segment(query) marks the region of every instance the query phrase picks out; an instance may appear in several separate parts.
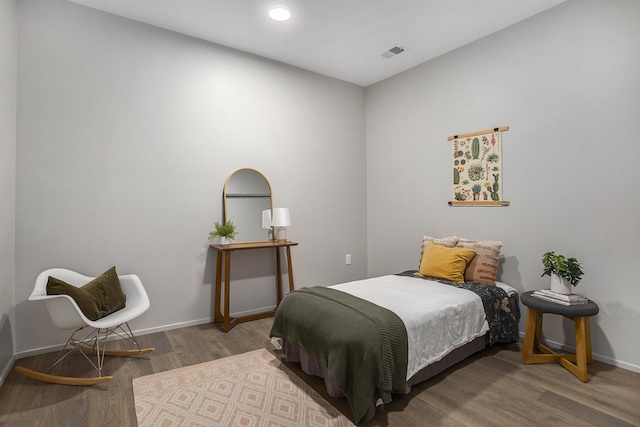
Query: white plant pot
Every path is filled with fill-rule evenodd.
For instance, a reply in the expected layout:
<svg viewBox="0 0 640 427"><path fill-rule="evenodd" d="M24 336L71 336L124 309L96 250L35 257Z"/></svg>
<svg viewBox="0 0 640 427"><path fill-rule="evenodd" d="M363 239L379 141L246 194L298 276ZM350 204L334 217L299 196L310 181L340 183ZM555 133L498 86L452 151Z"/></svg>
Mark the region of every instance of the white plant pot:
<svg viewBox="0 0 640 427"><path fill-rule="evenodd" d="M230 244L230 242L228 238L224 237L220 237L218 243L221 245L226 245Z"/></svg>
<svg viewBox="0 0 640 427"><path fill-rule="evenodd" d="M572 287L568 280L556 274L551 274L551 282L550 280L551 291L562 294L572 294Z"/></svg>

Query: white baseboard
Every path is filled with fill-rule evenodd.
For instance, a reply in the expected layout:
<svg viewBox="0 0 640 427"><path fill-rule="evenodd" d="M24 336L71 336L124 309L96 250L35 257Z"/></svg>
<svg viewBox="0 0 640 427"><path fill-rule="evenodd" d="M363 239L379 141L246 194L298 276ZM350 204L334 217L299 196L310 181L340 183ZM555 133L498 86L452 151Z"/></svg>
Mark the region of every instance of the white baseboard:
<svg viewBox="0 0 640 427"><path fill-rule="evenodd" d="M231 313L231 317L241 317L256 314L275 310L276 306L272 306L259 309L250 310L242 312L235 313Z"/></svg>
<svg viewBox="0 0 640 427"><path fill-rule="evenodd" d="M595 353L592 354L593 359L597 360L604 363L627 370L635 372L640 374L640 366L628 363ZM563 343L556 342L551 340L543 339L542 342L546 345L555 349L559 349L566 352L571 353L575 353L576 349L575 347L569 346ZM524 332L520 332L520 337L524 340Z"/></svg>
<svg viewBox="0 0 640 427"><path fill-rule="evenodd" d="M133 332L136 336L140 336L144 335L176 329L214 322L212 317L190 321L171 324L150 328L133 330ZM61 350L65 344L63 343L20 352L15 355L10 365L4 369L8 372L13 363L17 359L38 355ZM240 317L274 310L276 305L268 307L236 313L231 313L231 317ZM118 339L118 337L114 337L113 339Z"/></svg>
<svg viewBox="0 0 640 427"><path fill-rule="evenodd" d="M198 325L212 322L214 319L206 318L208 319L203 319L160 326L152 328L133 330L132 331L136 336L140 336L158 332ZM53 345L29 350L17 353L16 355L17 359L43 354L56 351L60 351L64 345L63 343ZM120 339L116 336L109 339Z"/></svg>
<svg viewBox="0 0 640 427"><path fill-rule="evenodd" d="M1 373L0 374L0 387L1 387L8 375L10 371L10 370L14 363L16 359L16 355L14 354L10 360L8 362L3 368Z"/></svg>
<svg viewBox="0 0 640 427"><path fill-rule="evenodd" d="M18 359L48 353L54 351L59 351L63 345L62 343L56 345L48 346L17 353L3 369L0 378L0 387L14 363ZM151 328L135 330L133 332L138 336L154 333L214 322L212 318L205 318L186 322L182 322ZM593 358L604 363L640 374L640 366L628 363L595 353L593 353ZM575 352L575 347L566 346L565 344L549 340L542 340L547 345L568 352ZM275 306L265 308L235 313L230 314L234 317L245 316L275 309ZM524 340L524 332L520 332L520 337Z"/></svg>
<svg viewBox="0 0 640 427"><path fill-rule="evenodd" d="M186 327L195 326L202 324L211 323L213 322L213 318L206 318L204 319L177 323L151 328L144 329L133 331L135 335L143 335ZM275 310L276 306L273 306L240 312L230 314L231 317L241 317Z"/></svg>

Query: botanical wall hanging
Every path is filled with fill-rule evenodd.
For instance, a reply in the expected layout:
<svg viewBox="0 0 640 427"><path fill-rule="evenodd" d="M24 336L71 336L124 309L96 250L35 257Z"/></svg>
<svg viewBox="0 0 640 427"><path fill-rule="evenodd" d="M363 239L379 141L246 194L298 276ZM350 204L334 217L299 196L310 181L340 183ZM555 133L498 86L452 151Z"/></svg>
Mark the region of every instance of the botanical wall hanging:
<svg viewBox="0 0 640 427"><path fill-rule="evenodd" d="M453 200L448 203L454 206L507 206L508 202L504 201L502 195L502 132L508 130L508 126L494 129L447 137L452 142L453 196Z"/></svg>

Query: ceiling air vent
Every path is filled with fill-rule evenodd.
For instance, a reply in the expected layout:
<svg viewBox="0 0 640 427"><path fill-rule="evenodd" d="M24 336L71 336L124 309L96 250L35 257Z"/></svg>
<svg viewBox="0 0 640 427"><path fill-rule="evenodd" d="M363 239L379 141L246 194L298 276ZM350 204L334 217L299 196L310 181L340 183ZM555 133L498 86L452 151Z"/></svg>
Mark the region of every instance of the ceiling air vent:
<svg viewBox="0 0 640 427"><path fill-rule="evenodd" d="M381 54L381 56L387 59L389 59L405 51L405 49L397 45Z"/></svg>

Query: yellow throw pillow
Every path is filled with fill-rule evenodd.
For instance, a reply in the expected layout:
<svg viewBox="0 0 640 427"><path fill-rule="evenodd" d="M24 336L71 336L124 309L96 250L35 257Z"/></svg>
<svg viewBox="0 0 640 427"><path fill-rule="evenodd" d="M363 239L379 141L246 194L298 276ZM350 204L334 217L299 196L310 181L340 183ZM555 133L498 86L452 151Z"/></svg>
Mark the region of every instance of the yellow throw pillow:
<svg viewBox="0 0 640 427"><path fill-rule="evenodd" d="M464 283L464 274L467 264L472 260L476 253L474 250L463 248L450 248L431 243L425 247L420 265L419 274L426 276L437 278L460 283Z"/></svg>
<svg viewBox="0 0 640 427"><path fill-rule="evenodd" d="M455 247L458 241L458 237L454 236L442 238L435 238L431 236L425 235L424 234L421 246L421 250L419 259L419 263L421 262L423 254L425 247L431 243L447 247Z"/></svg>

